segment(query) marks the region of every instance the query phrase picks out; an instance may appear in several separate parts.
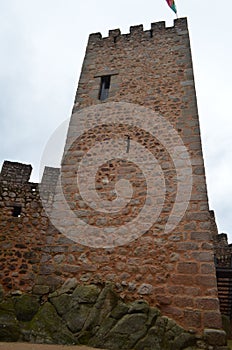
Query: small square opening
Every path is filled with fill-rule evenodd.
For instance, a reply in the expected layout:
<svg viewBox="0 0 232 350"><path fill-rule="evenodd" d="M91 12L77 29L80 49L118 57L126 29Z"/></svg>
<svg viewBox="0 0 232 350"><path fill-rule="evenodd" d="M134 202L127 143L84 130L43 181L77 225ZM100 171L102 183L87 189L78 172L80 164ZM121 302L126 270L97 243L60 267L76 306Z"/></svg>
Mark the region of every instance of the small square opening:
<svg viewBox="0 0 232 350"><path fill-rule="evenodd" d="M31 189L32 192L36 192L36 187L34 186L32 186Z"/></svg>
<svg viewBox="0 0 232 350"><path fill-rule="evenodd" d="M15 205L14 207L13 205L12 216L15 217L21 217L22 207L21 205Z"/></svg>

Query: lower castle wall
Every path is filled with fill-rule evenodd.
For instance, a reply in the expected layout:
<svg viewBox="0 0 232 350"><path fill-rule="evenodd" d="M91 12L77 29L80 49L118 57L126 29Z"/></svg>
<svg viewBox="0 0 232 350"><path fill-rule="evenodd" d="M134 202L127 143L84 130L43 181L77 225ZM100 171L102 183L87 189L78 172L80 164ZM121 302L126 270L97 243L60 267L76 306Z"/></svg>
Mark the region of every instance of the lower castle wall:
<svg viewBox="0 0 232 350"><path fill-rule="evenodd" d="M176 239L165 241L166 237L154 240L147 234L127 245L110 249L100 249L83 246L72 241L56 230L49 221L40 201L38 188L37 184L27 183L19 186L5 181L0 181L0 220L1 264L0 279L6 291L19 290L32 292L38 295L43 295L53 292L68 278L75 277L79 283L85 284L110 282L115 284L116 291L126 301L131 301L142 298L154 306L158 306L164 315L171 317L184 328L202 332L205 327L216 328L221 328L221 319L217 294L216 276L213 260L213 242L210 237L209 233L195 232L194 222L183 223L181 227L185 235L179 235ZM210 214L205 212L196 224L200 226L210 225ZM22 206L20 217L12 217L12 211L16 203Z"/></svg>
<svg viewBox="0 0 232 350"><path fill-rule="evenodd" d="M191 348L210 350L214 349L221 350L227 350L225 332L221 330L208 329L204 331L204 335L200 337L192 332L188 332L176 324L173 320L163 316L157 308L149 306L147 302L139 300L127 304L121 300L110 284L104 285L93 285L83 286L79 285L76 278L66 280L63 286L51 294L40 296L33 294L14 293L10 296L4 298L0 290L0 341L19 341L35 343L76 344L84 344L95 347L116 350L122 349L127 350L154 350L186 350Z"/></svg>
<svg viewBox="0 0 232 350"><path fill-rule="evenodd" d="M1 282L6 289L10 290L14 289L31 290L33 286L41 258L41 250L45 243L48 224L48 219L44 212L39 199L39 195L37 185L27 183L22 186L17 186L5 183L0 185L0 240L1 248L0 271L0 276ZM20 216L16 217L13 216L14 207L20 205L22 210Z"/></svg>

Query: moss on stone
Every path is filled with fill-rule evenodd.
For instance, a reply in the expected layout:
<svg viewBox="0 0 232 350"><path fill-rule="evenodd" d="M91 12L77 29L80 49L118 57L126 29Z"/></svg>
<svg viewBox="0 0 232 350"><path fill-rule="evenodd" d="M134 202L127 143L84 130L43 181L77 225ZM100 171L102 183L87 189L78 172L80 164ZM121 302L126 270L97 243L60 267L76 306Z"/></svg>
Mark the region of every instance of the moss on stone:
<svg viewBox="0 0 232 350"><path fill-rule="evenodd" d="M73 293L69 289L69 294L65 293L50 297L49 301L40 306L39 297L34 295L20 294L11 296L0 302L0 341L24 341L36 343L61 344L67 345L74 344L90 345L94 347L107 348L114 350L196 350L200 348L207 348L209 344L217 343L219 349L228 349L221 345L225 343L225 332L218 330L205 330L204 337L200 338L187 332L170 318L161 315L159 310L154 307L149 307L148 303L142 300L129 303L123 302L110 285L106 285L101 291L97 286L92 285L88 286L78 286Z"/></svg>
<svg viewBox="0 0 232 350"><path fill-rule="evenodd" d="M196 344L196 337L194 335L187 333L183 333L176 337L172 345L171 350L182 350L188 347L195 346Z"/></svg>
<svg viewBox="0 0 232 350"><path fill-rule="evenodd" d="M7 342L14 342L18 340L20 336L20 328L19 323L16 317L12 300L8 299L0 303L0 341Z"/></svg>
<svg viewBox="0 0 232 350"><path fill-rule="evenodd" d="M80 303L86 303L90 304L91 303L95 303L101 291L96 285L86 285L82 286L81 285L77 286L72 295L72 297L77 299Z"/></svg>
<svg viewBox="0 0 232 350"><path fill-rule="evenodd" d="M30 321L38 311L40 306L40 302L38 297L36 296L31 295L27 294L23 294L23 295L16 297L13 298L13 300L16 316L19 321Z"/></svg>
<svg viewBox="0 0 232 350"><path fill-rule="evenodd" d="M72 299L71 295L66 294L62 294L62 295L55 297L50 298L50 301L57 311L57 313L61 316L65 315L72 307L73 306Z"/></svg>
<svg viewBox="0 0 232 350"><path fill-rule="evenodd" d="M87 319L89 314L91 311L92 307L88 305L82 304L81 305L77 305L67 312L64 316L64 318L69 329L74 333L81 331Z"/></svg>
<svg viewBox="0 0 232 350"><path fill-rule="evenodd" d="M66 344L76 344L77 342L75 338L71 332L67 328L64 324L62 320L57 314L55 308L48 302L42 306L29 324L29 328L31 332L31 340L37 343L41 342L45 343Z"/></svg>

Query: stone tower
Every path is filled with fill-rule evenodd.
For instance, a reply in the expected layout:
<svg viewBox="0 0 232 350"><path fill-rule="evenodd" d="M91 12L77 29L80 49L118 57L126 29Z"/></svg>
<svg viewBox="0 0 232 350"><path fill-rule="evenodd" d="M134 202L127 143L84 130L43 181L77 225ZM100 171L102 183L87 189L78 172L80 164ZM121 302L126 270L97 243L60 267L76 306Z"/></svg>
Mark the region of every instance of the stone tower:
<svg viewBox="0 0 232 350"><path fill-rule="evenodd" d="M90 35L73 109L62 163L60 184L55 199L55 209L51 217L56 227L78 245L83 245L82 259L78 261L79 269L75 275L88 283L113 281L121 295L131 300L139 297L159 306L164 314L173 318L187 329L201 330L206 327L221 328L221 323L212 246L211 227L199 125L189 37L186 18L176 19L173 27L166 27L164 22L153 23L150 30L144 30L142 25L130 27L130 34L121 34L119 29L109 31L109 36L103 39L100 33Z"/></svg>
<svg viewBox="0 0 232 350"><path fill-rule="evenodd" d="M3 289L28 291L46 297L70 278L81 284L96 284L101 287L108 283L113 283L115 290L126 302L141 299L147 300L152 306L158 306L163 314L173 319L187 330L202 332L204 328L220 328L221 324L214 261L212 233L216 234L215 222L209 210L195 90L189 38L186 19L177 19L172 27L166 28L164 22L153 23L150 30L144 31L142 26L131 27L129 34L121 34L119 30L111 30L108 37L102 38L100 33L90 35L73 109L60 171L59 169L46 168L38 192L38 185L29 181L31 166L12 162L5 162L0 175L0 230L1 252L0 276Z"/></svg>

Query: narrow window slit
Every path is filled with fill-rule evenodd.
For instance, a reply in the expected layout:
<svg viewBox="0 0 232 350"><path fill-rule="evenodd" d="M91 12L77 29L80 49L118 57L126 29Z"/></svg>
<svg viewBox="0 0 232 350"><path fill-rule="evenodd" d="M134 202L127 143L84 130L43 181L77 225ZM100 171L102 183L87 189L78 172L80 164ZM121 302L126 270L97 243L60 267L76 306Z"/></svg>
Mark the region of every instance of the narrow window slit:
<svg viewBox="0 0 232 350"><path fill-rule="evenodd" d="M109 75L105 75L107 76L102 76L101 79L100 91L99 95L99 99L102 101L108 98L109 94L110 84L111 80L111 76Z"/></svg>
<svg viewBox="0 0 232 350"><path fill-rule="evenodd" d="M127 136L127 148L126 153L129 153L130 147L130 136Z"/></svg>

